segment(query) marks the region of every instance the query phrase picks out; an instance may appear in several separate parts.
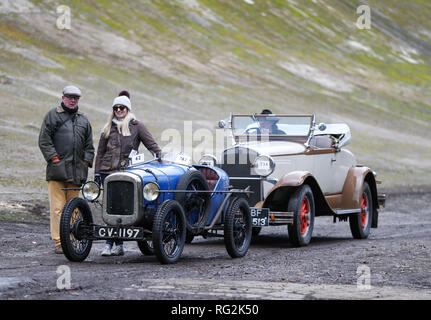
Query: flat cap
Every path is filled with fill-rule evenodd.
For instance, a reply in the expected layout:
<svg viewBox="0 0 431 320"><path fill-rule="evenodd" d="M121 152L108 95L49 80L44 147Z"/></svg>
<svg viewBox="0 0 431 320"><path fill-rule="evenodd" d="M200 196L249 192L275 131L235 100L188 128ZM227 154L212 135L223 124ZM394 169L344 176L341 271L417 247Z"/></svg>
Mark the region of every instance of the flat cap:
<svg viewBox="0 0 431 320"><path fill-rule="evenodd" d="M71 85L67 85L69 86L64 87L63 91L63 95L73 95L81 97L81 92L79 88L75 86Z"/></svg>

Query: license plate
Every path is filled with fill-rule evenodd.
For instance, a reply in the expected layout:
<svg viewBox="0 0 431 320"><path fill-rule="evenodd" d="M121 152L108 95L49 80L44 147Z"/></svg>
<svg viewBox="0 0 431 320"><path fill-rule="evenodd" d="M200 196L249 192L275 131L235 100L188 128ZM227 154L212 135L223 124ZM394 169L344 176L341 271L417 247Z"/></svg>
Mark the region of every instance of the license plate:
<svg viewBox="0 0 431 320"><path fill-rule="evenodd" d="M144 236L143 228L133 227L113 227L95 226L94 234L97 238L106 239L113 239L111 238L120 239L142 239Z"/></svg>
<svg viewBox="0 0 431 320"><path fill-rule="evenodd" d="M252 207L250 208L250 212L252 219L252 226L255 227L269 226L269 208L258 208Z"/></svg>

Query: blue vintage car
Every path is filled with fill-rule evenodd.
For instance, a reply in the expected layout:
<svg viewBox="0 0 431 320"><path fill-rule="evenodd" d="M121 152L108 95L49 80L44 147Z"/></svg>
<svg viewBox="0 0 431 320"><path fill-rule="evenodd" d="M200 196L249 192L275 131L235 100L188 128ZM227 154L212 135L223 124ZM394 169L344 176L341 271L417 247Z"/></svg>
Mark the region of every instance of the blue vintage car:
<svg viewBox="0 0 431 320"><path fill-rule="evenodd" d="M207 165L191 165L182 161L154 159L147 162L131 165L118 172L107 176L102 187L93 181L89 181L81 188L84 199L80 198L71 199L63 209L60 225L60 235L62 248L65 255L70 261L84 261L88 255L94 240L118 239L137 242L142 253L148 255L154 254L162 264L175 263L180 257L186 241L190 241L197 235L217 234L224 237L226 249L231 257L235 258L245 256L251 241L252 223L247 198L249 189L230 189L228 175L220 168ZM88 201L99 203L98 199L103 192L102 217L106 225L97 225L93 223L93 217Z"/></svg>

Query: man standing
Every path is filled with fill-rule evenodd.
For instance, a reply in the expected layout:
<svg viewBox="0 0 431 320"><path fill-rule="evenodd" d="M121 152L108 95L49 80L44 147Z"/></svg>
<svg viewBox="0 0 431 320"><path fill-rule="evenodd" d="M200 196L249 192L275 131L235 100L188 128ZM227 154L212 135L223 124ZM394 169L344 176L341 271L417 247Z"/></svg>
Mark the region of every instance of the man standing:
<svg viewBox="0 0 431 320"><path fill-rule="evenodd" d="M55 253L62 253L59 231L60 220L63 208L68 200L79 195L79 190L62 190L62 188L75 188L79 187L87 180L88 168L92 166L94 155L94 150L92 132L91 126L86 116L79 110L78 103L81 96L81 90L74 86L66 86L63 90L62 103L48 112L45 117L42 124L39 136L39 147L47 163L46 172L46 179L48 182L48 190L50 206L50 222L51 238L55 244Z"/></svg>

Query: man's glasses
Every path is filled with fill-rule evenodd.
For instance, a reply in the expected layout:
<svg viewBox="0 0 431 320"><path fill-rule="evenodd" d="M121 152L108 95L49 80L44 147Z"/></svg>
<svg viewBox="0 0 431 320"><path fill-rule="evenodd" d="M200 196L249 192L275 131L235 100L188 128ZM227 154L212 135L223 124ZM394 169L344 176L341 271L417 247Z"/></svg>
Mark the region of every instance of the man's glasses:
<svg viewBox="0 0 431 320"><path fill-rule="evenodd" d="M114 106L113 109L114 111L118 111L119 110L123 111L126 107L122 105L118 106Z"/></svg>
<svg viewBox="0 0 431 320"><path fill-rule="evenodd" d="M65 95L66 98L72 100L73 99L78 100L81 98L79 96L71 95Z"/></svg>

